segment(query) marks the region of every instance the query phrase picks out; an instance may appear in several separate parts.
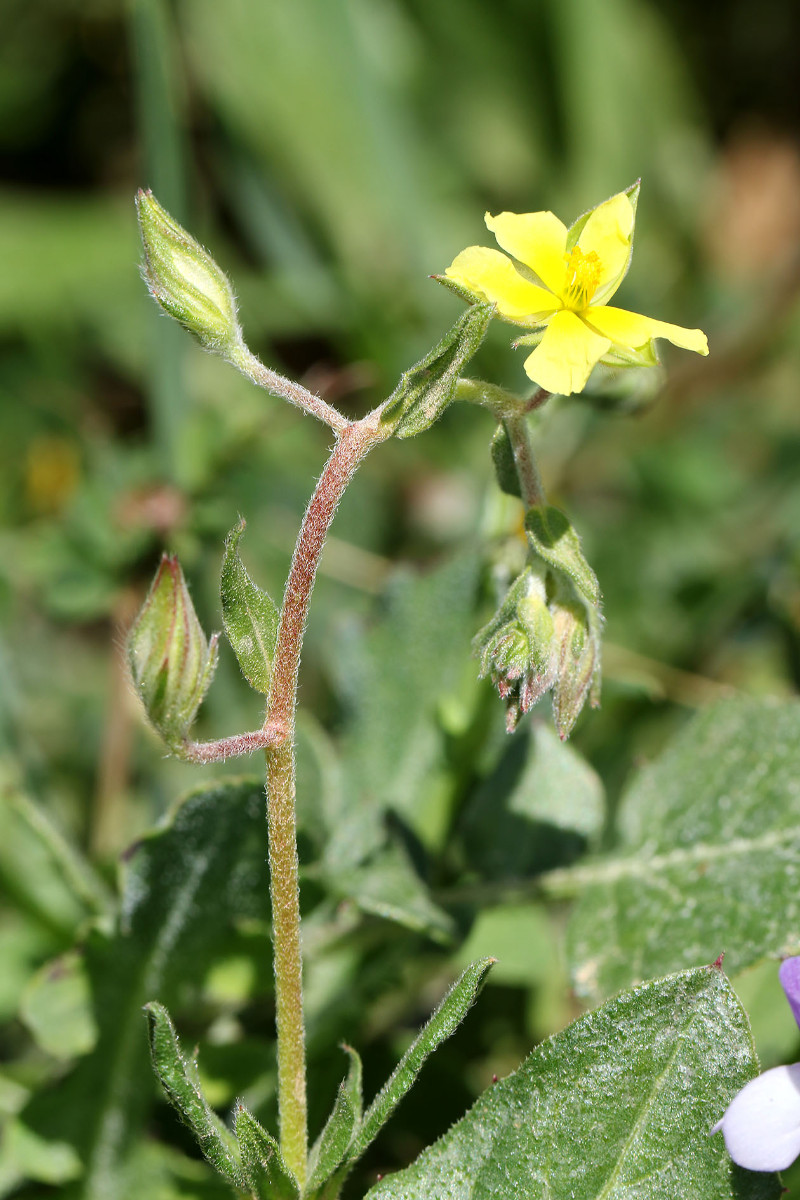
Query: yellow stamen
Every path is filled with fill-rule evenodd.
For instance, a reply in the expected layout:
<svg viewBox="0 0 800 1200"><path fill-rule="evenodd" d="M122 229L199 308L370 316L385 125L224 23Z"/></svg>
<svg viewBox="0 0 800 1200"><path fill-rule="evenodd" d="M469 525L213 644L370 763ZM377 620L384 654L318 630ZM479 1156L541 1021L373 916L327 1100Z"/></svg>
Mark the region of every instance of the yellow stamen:
<svg viewBox="0 0 800 1200"><path fill-rule="evenodd" d="M602 274L602 265L596 251L585 253L576 246L565 257L567 265L567 273L564 296L565 305L574 311L586 307L599 284Z"/></svg>

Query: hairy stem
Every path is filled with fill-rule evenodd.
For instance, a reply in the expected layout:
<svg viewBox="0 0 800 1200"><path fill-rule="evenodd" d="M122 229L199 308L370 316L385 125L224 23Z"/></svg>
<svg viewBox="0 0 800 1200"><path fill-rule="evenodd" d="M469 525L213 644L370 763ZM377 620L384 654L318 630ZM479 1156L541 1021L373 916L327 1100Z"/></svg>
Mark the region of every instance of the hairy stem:
<svg viewBox="0 0 800 1200"><path fill-rule="evenodd" d="M280 397L319 419L340 435L350 426L350 421L320 397L310 392L300 384L266 367L243 343L232 354L231 361L247 378L273 395Z"/></svg>
<svg viewBox="0 0 800 1200"><path fill-rule="evenodd" d="M504 418L504 423L513 453L516 470L520 485L522 501L526 509L545 503L545 498L541 480L533 452L526 416L517 415Z"/></svg>
<svg viewBox="0 0 800 1200"><path fill-rule="evenodd" d="M279 732L268 726L259 730L238 734L212 741L202 742L186 741L174 752L183 760L201 764L221 761L251 753L259 749L265 749L278 739Z"/></svg>
<svg viewBox="0 0 800 1200"><path fill-rule="evenodd" d="M277 1022L278 1082L281 1146L287 1163L302 1185L306 1177L307 1117L298 866L296 838L294 730L299 662L308 610L319 561L336 508L361 459L390 432L381 428L377 411L356 424L345 424L313 493L299 533L284 596L277 640L274 666L264 730L274 732L277 740L266 748L270 874Z"/></svg>

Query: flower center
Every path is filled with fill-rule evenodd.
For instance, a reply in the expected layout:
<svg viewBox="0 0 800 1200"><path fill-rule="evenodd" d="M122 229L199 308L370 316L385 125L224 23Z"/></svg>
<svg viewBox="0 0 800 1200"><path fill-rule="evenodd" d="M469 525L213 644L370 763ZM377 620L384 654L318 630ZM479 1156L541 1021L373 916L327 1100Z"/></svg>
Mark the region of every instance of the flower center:
<svg viewBox="0 0 800 1200"><path fill-rule="evenodd" d="M592 251L585 253L576 246L565 257L567 268L564 296L565 305L571 309L578 310L584 308L599 285L602 274L602 264L596 252Z"/></svg>

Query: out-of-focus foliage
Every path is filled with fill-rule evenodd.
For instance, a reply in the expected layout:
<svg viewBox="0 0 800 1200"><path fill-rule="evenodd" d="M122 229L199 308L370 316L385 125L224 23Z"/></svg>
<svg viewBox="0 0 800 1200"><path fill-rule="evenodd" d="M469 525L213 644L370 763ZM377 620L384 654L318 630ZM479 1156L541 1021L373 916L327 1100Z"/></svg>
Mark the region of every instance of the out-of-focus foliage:
<svg viewBox="0 0 800 1200"><path fill-rule="evenodd" d="M169 760L142 721L117 652L163 549L180 555L204 629L221 628L217 583L225 533L245 515L247 568L256 584L279 596L299 518L326 453L327 431L255 389L157 314L139 277L133 193L145 185L207 246L235 282L245 334L254 350L356 416L386 395L462 313L460 302L427 279L483 235L482 211L552 209L566 220L642 177L636 248L621 303L709 332L711 357L695 364L668 353L666 376L599 380L591 397L546 406L535 431L548 499L569 514L605 596L604 707L582 717L566 750L540 722L507 739L499 703L468 654L471 638L492 610L487 564L519 527L520 507L493 483L489 414L457 403L423 436L377 449L344 499L324 559L303 659L299 794L307 959L312 1133L322 1128L343 1072L338 1039L358 1044L371 1098L459 968L482 954L502 957L464 1031L441 1049L352 1182L361 1195L380 1170L403 1166L462 1114L477 1094L580 1012L559 955L563 915L547 916L529 881L609 844L621 784L700 708L730 693L788 698L800 679L800 160L796 95L789 96L799 16L789 0L772 0L762 20L737 0L725 20L685 0L436 0L294 0L39 0L5 0L0 58L0 810L1 1195L82 1194L87 1163L97 1196L212 1197L224 1195L149 1080L141 1002L167 995L185 1045L197 1044L205 1095L222 1112L239 1096L274 1129L271 981L264 921L252 873L224 945L211 938L182 985L150 946L147 968L129 950L148 896L137 871L169 843L171 827L148 839L118 876L119 857L189 788L230 778L242 765L201 769ZM255 727L260 709L225 647L199 730L213 737ZM741 978L766 1065L794 1057L791 1031L775 1032L769 974ZM472 369L515 390L527 384L500 326L491 330ZM257 863L257 793L240 787L242 845ZM120 1141L108 1140L93 1080L115 1087ZM165 993L145 996L141 972L159 967ZM123 999L124 1030L112 1030L106 1005ZM77 1097L64 1126L56 1118L65 1097Z"/></svg>

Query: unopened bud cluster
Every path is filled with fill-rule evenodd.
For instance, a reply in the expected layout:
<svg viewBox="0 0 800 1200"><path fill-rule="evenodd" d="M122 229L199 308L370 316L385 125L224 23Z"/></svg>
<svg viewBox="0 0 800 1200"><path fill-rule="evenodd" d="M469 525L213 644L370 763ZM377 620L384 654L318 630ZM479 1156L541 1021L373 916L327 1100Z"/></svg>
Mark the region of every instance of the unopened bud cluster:
<svg viewBox="0 0 800 1200"><path fill-rule="evenodd" d="M207 640L197 617L180 564L175 557L164 555L146 600L128 636L127 651L132 678L149 720L172 750L179 754L213 676L217 661L217 633Z"/></svg>
<svg viewBox="0 0 800 1200"><path fill-rule="evenodd" d="M137 197L138 216L145 255L143 274L151 295L167 313L179 321L194 334L206 349L229 356L241 342L241 332L237 319L236 303L232 288L225 274L206 250L181 227L161 206L150 191L140 190Z"/></svg>
<svg viewBox="0 0 800 1200"><path fill-rule="evenodd" d="M507 708L506 722L509 733L542 696L552 691L554 721L562 740L568 737L589 694L595 703L598 691L601 649L600 595L594 575L583 557L574 531L561 513L551 508L530 509L526 520L529 548L528 564L511 585L494 616L475 637L474 648L480 660L480 676L490 676Z"/></svg>

